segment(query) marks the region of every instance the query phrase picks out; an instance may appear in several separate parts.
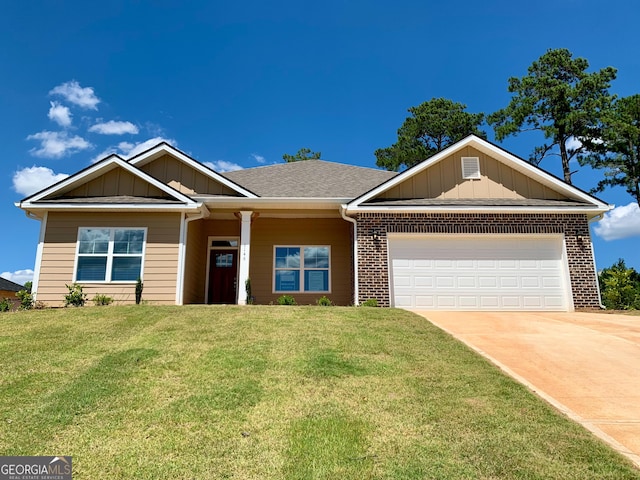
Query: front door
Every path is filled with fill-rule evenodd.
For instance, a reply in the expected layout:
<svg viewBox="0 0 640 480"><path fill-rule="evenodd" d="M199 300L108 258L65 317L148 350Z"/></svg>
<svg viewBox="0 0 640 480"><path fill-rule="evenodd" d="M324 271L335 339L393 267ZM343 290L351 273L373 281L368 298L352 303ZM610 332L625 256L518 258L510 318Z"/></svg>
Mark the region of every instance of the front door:
<svg viewBox="0 0 640 480"><path fill-rule="evenodd" d="M215 304L236 304L237 272L237 250L226 250L212 250L210 258L209 281L208 302Z"/></svg>

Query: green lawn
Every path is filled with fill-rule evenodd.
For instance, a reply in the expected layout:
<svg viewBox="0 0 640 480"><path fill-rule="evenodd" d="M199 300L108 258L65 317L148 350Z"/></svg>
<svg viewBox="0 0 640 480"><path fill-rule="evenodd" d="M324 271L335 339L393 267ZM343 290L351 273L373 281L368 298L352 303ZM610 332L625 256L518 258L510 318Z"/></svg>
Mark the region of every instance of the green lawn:
<svg viewBox="0 0 640 480"><path fill-rule="evenodd" d="M76 479L216 479L369 479L640 479L640 472L581 427L564 418L476 354L412 313L392 309L321 307L133 307L90 307L0 314L0 455L72 455Z"/></svg>

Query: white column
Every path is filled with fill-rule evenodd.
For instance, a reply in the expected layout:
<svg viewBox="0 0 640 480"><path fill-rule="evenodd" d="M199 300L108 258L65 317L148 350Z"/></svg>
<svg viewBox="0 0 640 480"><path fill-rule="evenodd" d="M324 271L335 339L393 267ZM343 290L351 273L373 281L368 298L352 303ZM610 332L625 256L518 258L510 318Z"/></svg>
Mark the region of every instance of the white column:
<svg viewBox="0 0 640 480"><path fill-rule="evenodd" d="M39 237L39 241L37 247L35 264L34 269L34 276L32 282L32 291L33 299L37 301L37 293L39 285L42 261L45 234L47 226L48 216L48 212L45 212L41 221Z"/></svg>
<svg viewBox="0 0 640 480"><path fill-rule="evenodd" d="M240 305L247 305L246 286L246 282L249 277L250 251L251 229L251 223L252 211L240 211L241 229L240 241L239 258L238 284L237 289L237 303Z"/></svg>

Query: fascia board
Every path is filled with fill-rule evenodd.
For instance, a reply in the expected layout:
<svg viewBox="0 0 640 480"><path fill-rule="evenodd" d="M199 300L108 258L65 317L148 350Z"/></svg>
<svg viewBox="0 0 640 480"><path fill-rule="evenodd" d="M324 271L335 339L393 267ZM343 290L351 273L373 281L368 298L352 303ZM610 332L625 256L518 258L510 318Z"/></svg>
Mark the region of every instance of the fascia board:
<svg viewBox="0 0 640 480"><path fill-rule="evenodd" d="M192 199L158 180L118 157L112 156L95 165L52 186L20 202L21 208L34 207L36 203L44 198L64 189L71 186L80 185L113 169L119 167L154 186L177 200L189 205L196 205Z"/></svg>
<svg viewBox="0 0 640 480"><path fill-rule="evenodd" d="M258 198L257 195L223 176L177 149L165 143L162 143L130 159L128 163L140 167L158 158L163 154L168 154L174 157L193 168L204 175L220 183L242 195L251 198Z"/></svg>
<svg viewBox="0 0 640 480"><path fill-rule="evenodd" d="M611 210L614 206L608 205L601 207L595 206L573 207L550 207L544 208L532 206L530 207L522 207L500 206L495 207L487 206L462 206L458 207L446 206L389 206L385 207L367 206L348 206L346 210L346 214L353 215L360 213L534 213L547 214L590 213L597 215L604 213Z"/></svg>
<svg viewBox="0 0 640 480"><path fill-rule="evenodd" d="M585 192L568 184L554 176L503 149L496 146L485 140L473 135L471 135L422 162L410 168L354 200L348 205L356 207L401 183L412 176L421 172L447 157L466 147L471 146L508 166L545 185L570 197L576 198L594 205L604 211L608 211L610 209L608 204Z"/></svg>

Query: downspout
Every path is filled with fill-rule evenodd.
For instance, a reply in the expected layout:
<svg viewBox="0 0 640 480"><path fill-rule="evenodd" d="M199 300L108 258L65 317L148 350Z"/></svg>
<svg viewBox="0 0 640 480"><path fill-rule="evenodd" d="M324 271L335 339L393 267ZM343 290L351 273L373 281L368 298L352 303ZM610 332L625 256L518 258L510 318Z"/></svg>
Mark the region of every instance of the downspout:
<svg viewBox="0 0 640 480"><path fill-rule="evenodd" d="M206 206L202 204L199 214L188 218L185 212L182 213L180 236L180 247L178 263L179 263L177 283L176 300L176 305L183 305L184 297L184 278L186 266L186 241L188 237L188 225L191 221L198 220L208 217L210 213Z"/></svg>
<svg viewBox="0 0 640 480"><path fill-rule="evenodd" d="M357 306L359 305L359 287L358 264L358 249L357 222L355 218L349 217L346 213L347 205L343 203L340 207L340 213L343 219L353 224L353 257L354 279L354 305Z"/></svg>
<svg viewBox="0 0 640 480"><path fill-rule="evenodd" d="M593 243L591 240L591 232L589 232L590 236L590 245L592 253L592 259L594 270L596 281L597 293L598 291L599 305L600 309L606 310L606 306L603 305L601 292L596 264L595 253ZM604 213L602 213L589 220L589 223L594 222L600 221L604 217Z"/></svg>

